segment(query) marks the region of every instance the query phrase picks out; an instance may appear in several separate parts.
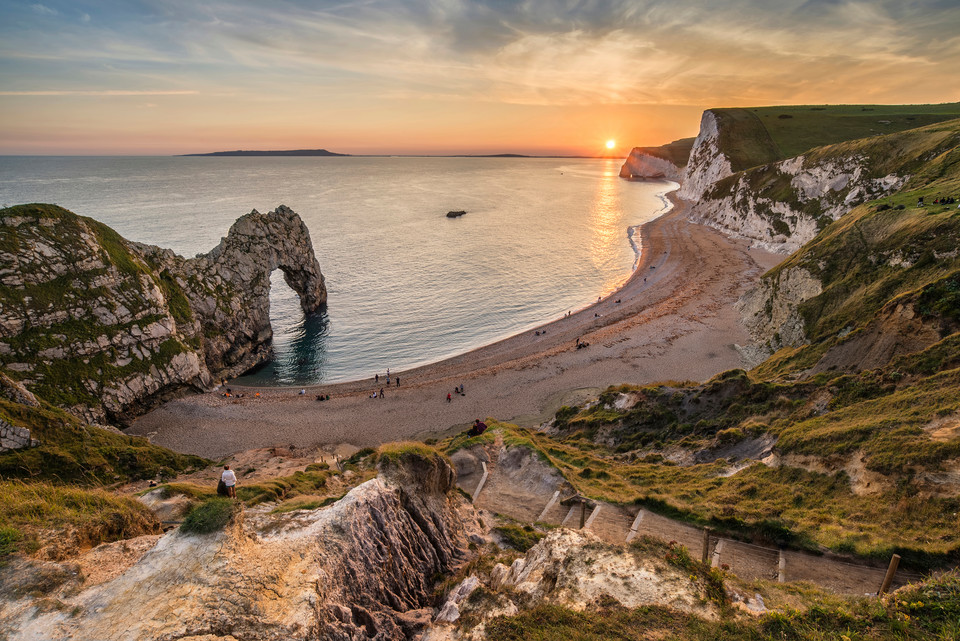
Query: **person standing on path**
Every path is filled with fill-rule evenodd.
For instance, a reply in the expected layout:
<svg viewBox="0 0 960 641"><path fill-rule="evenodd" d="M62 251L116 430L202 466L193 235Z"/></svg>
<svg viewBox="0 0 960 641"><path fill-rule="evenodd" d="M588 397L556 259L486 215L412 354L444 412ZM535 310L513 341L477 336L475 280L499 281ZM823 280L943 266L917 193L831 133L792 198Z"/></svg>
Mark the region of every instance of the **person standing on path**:
<svg viewBox="0 0 960 641"><path fill-rule="evenodd" d="M237 479L234 471L230 469L230 465L225 465L221 477L221 479L224 483L226 487L228 496L235 499L236 497L236 487Z"/></svg>

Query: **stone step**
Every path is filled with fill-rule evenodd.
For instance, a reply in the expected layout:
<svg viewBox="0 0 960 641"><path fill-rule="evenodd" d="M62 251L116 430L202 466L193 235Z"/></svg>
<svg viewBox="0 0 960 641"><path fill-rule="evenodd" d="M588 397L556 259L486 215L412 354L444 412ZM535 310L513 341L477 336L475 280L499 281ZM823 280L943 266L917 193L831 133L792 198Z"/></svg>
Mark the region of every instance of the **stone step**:
<svg viewBox="0 0 960 641"><path fill-rule="evenodd" d="M532 496L527 492L513 484L508 478L497 474L491 469L490 473L481 492L474 499L474 504L479 508L505 515L524 523L534 523L551 496Z"/></svg>
<svg viewBox="0 0 960 641"><path fill-rule="evenodd" d="M680 523L648 511L644 511L644 515L637 527L637 536L642 535L652 536L667 542L674 541L686 547L693 558L699 559L701 555L703 534L701 530L692 526Z"/></svg>
<svg viewBox="0 0 960 641"><path fill-rule="evenodd" d="M635 516L622 507L606 503L599 503L600 510L586 529L607 542L618 544L624 544Z"/></svg>

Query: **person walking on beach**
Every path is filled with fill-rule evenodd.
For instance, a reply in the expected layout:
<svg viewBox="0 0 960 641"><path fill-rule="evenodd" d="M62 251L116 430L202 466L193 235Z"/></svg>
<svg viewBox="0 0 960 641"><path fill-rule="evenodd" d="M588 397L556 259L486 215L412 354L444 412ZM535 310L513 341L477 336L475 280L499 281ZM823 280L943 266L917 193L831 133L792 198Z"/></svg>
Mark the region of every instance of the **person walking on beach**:
<svg viewBox="0 0 960 641"><path fill-rule="evenodd" d="M237 479L234 471L230 469L230 465L225 465L220 479L225 483L227 494L227 496L236 499L236 487Z"/></svg>
<svg viewBox="0 0 960 641"><path fill-rule="evenodd" d="M384 398L384 388L380 388L379 395L380 398Z"/></svg>
<svg viewBox="0 0 960 641"><path fill-rule="evenodd" d="M375 374L375 382L378 383L379 381L379 373Z"/></svg>
<svg viewBox="0 0 960 641"><path fill-rule="evenodd" d="M399 387L400 385L400 378L398 375L395 380L396 380L396 387Z"/></svg>
<svg viewBox="0 0 960 641"><path fill-rule="evenodd" d="M449 404L452 401L452 397L451 393L448 393L447 396L447 400Z"/></svg>

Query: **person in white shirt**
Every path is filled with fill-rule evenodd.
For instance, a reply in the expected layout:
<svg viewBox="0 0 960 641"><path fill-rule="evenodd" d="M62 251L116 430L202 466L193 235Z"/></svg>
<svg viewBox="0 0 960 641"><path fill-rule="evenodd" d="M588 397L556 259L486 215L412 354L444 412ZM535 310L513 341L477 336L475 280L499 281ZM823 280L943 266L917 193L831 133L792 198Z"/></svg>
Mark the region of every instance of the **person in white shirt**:
<svg viewBox="0 0 960 641"><path fill-rule="evenodd" d="M229 465L225 465L221 478L227 489L228 496L236 499L236 487L237 479L233 470L231 470Z"/></svg>

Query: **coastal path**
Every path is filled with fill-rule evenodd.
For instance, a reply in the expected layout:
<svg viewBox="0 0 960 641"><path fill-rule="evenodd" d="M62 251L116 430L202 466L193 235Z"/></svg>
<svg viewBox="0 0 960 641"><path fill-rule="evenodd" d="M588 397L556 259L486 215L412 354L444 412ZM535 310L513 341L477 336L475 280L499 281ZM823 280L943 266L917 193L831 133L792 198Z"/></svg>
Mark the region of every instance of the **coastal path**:
<svg viewBox="0 0 960 641"><path fill-rule="evenodd" d="M537 459L533 452L522 447L507 448L493 445L478 453L474 448L475 465L464 455L453 457L458 467L458 485L472 496L476 507L527 524L541 523L578 529L583 518L584 528L606 542L621 545L643 535L685 546L694 558L705 557L713 567L720 567L745 580L760 579L781 582L808 581L840 594L861 596L877 594L887 568L858 563L854 560L759 545L712 534L706 537L704 529L668 518L645 509L590 500L586 503L563 501L575 495L573 488L554 470ZM899 570L890 589L921 579L921 575Z"/></svg>

